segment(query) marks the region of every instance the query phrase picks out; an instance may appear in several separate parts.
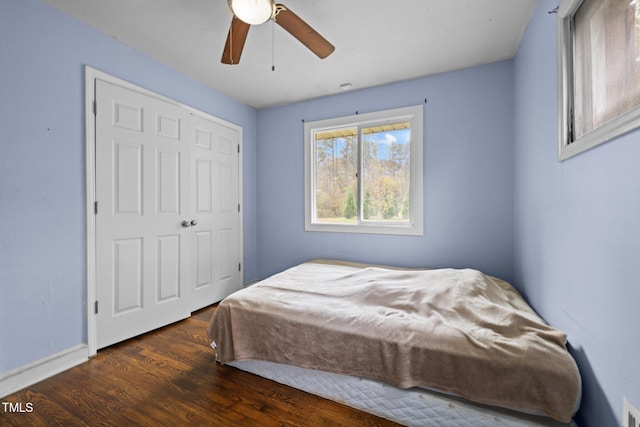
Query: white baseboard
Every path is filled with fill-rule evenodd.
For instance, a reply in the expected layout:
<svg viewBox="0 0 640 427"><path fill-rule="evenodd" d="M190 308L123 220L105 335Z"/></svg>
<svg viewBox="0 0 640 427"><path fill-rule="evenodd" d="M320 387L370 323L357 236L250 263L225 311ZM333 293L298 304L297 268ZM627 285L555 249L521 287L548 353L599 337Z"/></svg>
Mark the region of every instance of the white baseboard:
<svg viewBox="0 0 640 427"><path fill-rule="evenodd" d="M88 359L88 347L85 343L15 369L4 374L0 375L0 398L4 397L15 392L87 361Z"/></svg>

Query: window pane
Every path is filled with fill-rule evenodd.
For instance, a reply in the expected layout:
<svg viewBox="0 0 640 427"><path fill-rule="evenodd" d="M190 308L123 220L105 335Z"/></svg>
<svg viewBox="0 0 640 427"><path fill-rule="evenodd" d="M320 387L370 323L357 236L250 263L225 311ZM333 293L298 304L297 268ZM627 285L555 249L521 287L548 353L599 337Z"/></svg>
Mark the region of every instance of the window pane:
<svg viewBox="0 0 640 427"><path fill-rule="evenodd" d="M584 0L574 17L574 81L575 139L590 131L599 127L640 104L640 0Z"/></svg>
<svg viewBox="0 0 640 427"><path fill-rule="evenodd" d="M348 128L339 128L317 132L314 134L316 159L315 172L315 221L322 223L357 224L357 160L358 156L357 149L357 128L350 127Z"/></svg>
<svg viewBox="0 0 640 427"><path fill-rule="evenodd" d="M304 122L305 196L305 231L364 233L396 235L423 235L422 186L422 139L423 105L421 105L322 120Z"/></svg>
<svg viewBox="0 0 640 427"><path fill-rule="evenodd" d="M409 121L390 125L366 127L362 129L363 151L362 210L362 221L389 222L410 222L410 206L410 149L411 133Z"/></svg>

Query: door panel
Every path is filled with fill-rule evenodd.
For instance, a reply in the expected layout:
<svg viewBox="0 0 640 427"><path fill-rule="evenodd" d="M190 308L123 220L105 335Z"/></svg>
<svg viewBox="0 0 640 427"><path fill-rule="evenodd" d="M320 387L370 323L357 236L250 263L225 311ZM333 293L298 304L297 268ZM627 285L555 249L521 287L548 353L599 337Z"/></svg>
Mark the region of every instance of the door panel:
<svg viewBox="0 0 640 427"><path fill-rule="evenodd" d="M197 275L192 292L192 310L196 310L221 300L231 293L241 288L239 232L240 223L239 200L239 156L238 152L239 136L238 131L198 116L192 116L193 141L191 153L193 169L193 215L197 221L197 237L195 258L197 263Z"/></svg>
<svg viewBox="0 0 640 427"><path fill-rule="evenodd" d="M181 130L182 114L176 105L100 80L96 80L96 197L99 209L96 219L96 290L98 309L96 321L97 347L101 348L189 316L189 245L184 243L190 232L180 226L181 221L190 217L189 196L189 147Z"/></svg>
<svg viewBox="0 0 640 427"><path fill-rule="evenodd" d="M158 236L157 243L158 252L157 256L159 273L158 288L157 287L158 302L164 302L180 298L180 261L182 257L181 250L181 236L177 234L169 236Z"/></svg>
<svg viewBox="0 0 640 427"><path fill-rule="evenodd" d="M212 168L210 159L202 159L200 158L195 160L194 165L196 170L195 189L195 195L196 199L195 206L195 213L203 215L211 214L212 203L211 200L211 191L212 179L211 170Z"/></svg>
<svg viewBox="0 0 640 427"><path fill-rule="evenodd" d="M113 287L115 302L114 300L113 315L119 315L136 310L142 309L142 296L143 292L142 283L142 272L143 268L142 253L142 239L138 238L131 239L122 239L113 241L114 262L113 263L113 279L114 283Z"/></svg>
<svg viewBox="0 0 640 427"><path fill-rule="evenodd" d="M142 123L142 109L140 105L127 105L117 100L113 100L113 126L134 131L143 132Z"/></svg>
<svg viewBox="0 0 640 427"><path fill-rule="evenodd" d="M156 113L156 135L176 140L180 140L180 118L176 115L172 115L170 116L158 113Z"/></svg>
<svg viewBox="0 0 640 427"><path fill-rule="evenodd" d="M181 212L180 205L180 195L181 189L180 184L181 170L181 153L179 152L164 150L159 150L157 162L158 168L158 210L159 214L178 214Z"/></svg>
<svg viewBox="0 0 640 427"><path fill-rule="evenodd" d="M114 193L114 198L115 202L114 211L114 215L125 215L129 214L142 215L142 205L143 201L142 192L142 165L143 149L141 144L131 143L116 140L113 143L114 156L112 173L115 180Z"/></svg>
<svg viewBox="0 0 640 427"><path fill-rule="evenodd" d="M213 286L212 274L213 260L212 240L211 231L196 232L196 246L195 244L196 252L195 258L196 264L196 273L195 288L198 289Z"/></svg>
<svg viewBox="0 0 640 427"><path fill-rule="evenodd" d="M220 255L220 268L218 274L218 282L223 284L228 281L232 281L234 278L234 273L238 270L237 265L237 259L233 257L233 252L226 250L229 248L233 248L234 244L233 239L236 234L234 230L230 228L231 229L219 229L217 234L218 252Z"/></svg>
<svg viewBox="0 0 640 427"><path fill-rule="evenodd" d="M237 212L237 199L233 197L233 191L234 189L232 175L233 167L227 162L220 162L219 167L219 175L218 180L219 184L217 188L219 191L219 213L232 213L235 209Z"/></svg>

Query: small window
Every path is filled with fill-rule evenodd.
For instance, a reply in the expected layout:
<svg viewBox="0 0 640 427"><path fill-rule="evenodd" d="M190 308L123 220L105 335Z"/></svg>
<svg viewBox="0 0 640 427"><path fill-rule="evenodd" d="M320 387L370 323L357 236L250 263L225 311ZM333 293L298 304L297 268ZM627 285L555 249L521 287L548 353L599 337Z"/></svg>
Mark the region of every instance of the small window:
<svg viewBox="0 0 640 427"><path fill-rule="evenodd" d="M423 234L422 185L422 106L417 106L305 123L305 230L318 231L418 235Z"/></svg>
<svg viewBox="0 0 640 427"><path fill-rule="evenodd" d="M559 159L563 160L640 126L640 0L563 0L558 12L559 120Z"/></svg>

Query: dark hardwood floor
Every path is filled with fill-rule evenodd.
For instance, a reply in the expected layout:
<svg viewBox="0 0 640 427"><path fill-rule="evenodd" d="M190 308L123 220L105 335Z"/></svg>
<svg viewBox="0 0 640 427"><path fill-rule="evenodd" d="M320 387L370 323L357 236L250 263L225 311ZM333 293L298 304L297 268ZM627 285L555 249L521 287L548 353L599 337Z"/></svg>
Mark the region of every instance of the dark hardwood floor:
<svg viewBox="0 0 640 427"><path fill-rule="evenodd" d="M319 397L216 363L206 335L206 327L215 307L213 306L194 313L191 318L102 350L88 362L1 399L1 402L20 403L24 412L5 411L0 406L0 426L186 426L397 426L397 424Z"/></svg>

